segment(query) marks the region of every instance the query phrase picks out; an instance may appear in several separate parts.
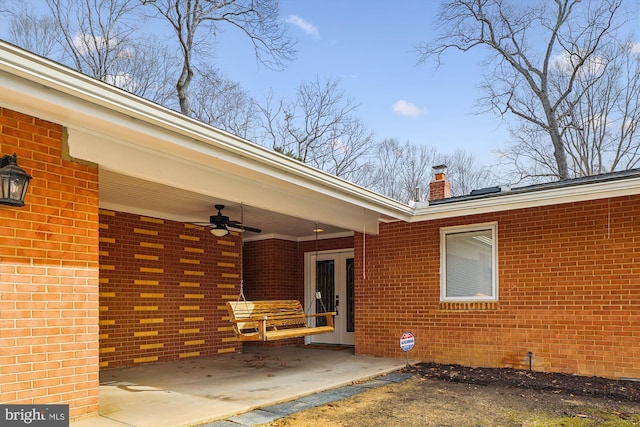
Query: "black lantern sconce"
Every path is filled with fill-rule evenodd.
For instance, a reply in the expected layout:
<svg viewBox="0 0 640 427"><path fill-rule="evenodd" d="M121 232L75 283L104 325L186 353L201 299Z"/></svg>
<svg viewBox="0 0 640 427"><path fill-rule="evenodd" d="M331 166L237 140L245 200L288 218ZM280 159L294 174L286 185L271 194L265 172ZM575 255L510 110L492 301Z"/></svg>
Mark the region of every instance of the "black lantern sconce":
<svg viewBox="0 0 640 427"><path fill-rule="evenodd" d="M17 157L15 153L12 155L6 155L0 158L0 204L20 207L24 206L24 200L29 184L32 177L17 165Z"/></svg>

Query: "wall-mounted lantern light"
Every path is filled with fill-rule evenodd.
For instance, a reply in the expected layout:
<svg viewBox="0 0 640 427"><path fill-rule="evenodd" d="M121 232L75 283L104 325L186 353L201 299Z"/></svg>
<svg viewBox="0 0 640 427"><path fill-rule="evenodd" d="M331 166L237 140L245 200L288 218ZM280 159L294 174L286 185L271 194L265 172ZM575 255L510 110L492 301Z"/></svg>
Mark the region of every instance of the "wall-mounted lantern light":
<svg viewBox="0 0 640 427"><path fill-rule="evenodd" d="M0 204L20 207L24 206L24 200L30 181L33 178L17 165L17 157L15 153L12 155L6 155L0 158Z"/></svg>

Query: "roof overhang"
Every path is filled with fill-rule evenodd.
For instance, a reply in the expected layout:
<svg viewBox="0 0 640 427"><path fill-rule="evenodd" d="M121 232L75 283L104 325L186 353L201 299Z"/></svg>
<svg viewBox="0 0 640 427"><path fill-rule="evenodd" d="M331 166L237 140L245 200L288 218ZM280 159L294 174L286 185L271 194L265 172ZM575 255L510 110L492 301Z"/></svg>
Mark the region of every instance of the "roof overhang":
<svg viewBox="0 0 640 427"><path fill-rule="evenodd" d="M617 178L608 174L599 179L595 177L588 180L576 180L568 183L558 182L536 188L526 188L480 197L434 204L418 203L414 205L414 214L409 221L412 222L464 216L504 211L577 202L640 194L640 170L634 173Z"/></svg>
<svg viewBox="0 0 640 427"><path fill-rule="evenodd" d="M62 125L66 128L69 154L73 159L96 163L100 169L100 207L139 212L146 207L148 214L183 221L201 221L211 214L213 202L220 199L278 213L293 218L300 218L335 227L334 231L361 231L377 233L379 221L408 219L411 207L370 191L273 151L202 123L8 44L0 41L0 96L5 107ZM145 183L175 190L172 194L189 194L194 204L190 209L177 205L183 202L138 205L135 189L121 187L129 180L132 185Z"/></svg>

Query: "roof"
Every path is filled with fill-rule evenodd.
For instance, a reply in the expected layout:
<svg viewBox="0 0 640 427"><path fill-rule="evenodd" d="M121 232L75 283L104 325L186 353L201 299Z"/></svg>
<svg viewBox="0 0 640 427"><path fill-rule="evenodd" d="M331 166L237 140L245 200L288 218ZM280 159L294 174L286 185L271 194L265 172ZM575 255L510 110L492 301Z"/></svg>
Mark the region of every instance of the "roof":
<svg viewBox="0 0 640 427"><path fill-rule="evenodd" d="M465 195L433 200L429 201L429 205L437 205L453 203L459 203L465 201L486 198L510 196L516 194L527 193L546 190L558 189L589 184L610 182L613 181L640 177L640 169L631 169L629 170L619 171L583 177L562 180L525 186L509 188L504 188L499 186L489 187L472 191L469 195Z"/></svg>
<svg viewBox="0 0 640 427"><path fill-rule="evenodd" d="M630 195L640 194L640 169L628 170L553 182L506 189L498 187L491 187L485 191L479 191L469 195L453 197L415 204L411 222L503 211L533 207L600 199Z"/></svg>

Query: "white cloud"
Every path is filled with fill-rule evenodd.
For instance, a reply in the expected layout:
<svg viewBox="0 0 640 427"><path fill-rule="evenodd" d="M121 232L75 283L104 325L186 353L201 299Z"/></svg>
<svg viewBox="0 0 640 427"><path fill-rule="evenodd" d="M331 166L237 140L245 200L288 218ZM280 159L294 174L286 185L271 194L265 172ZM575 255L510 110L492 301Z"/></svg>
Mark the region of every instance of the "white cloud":
<svg viewBox="0 0 640 427"><path fill-rule="evenodd" d="M332 146L333 150L339 153L348 153L350 150L348 145L344 143L342 139L341 138L337 138L333 140L333 142Z"/></svg>
<svg viewBox="0 0 640 427"><path fill-rule="evenodd" d="M295 15L289 15L285 22L289 23L297 27L306 33L317 39L321 38L320 37L318 29L311 23Z"/></svg>
<svg viewBox="0 0 640 427"><path fill-rule="evenodd" d="M412 103L405 100L400 100L393 104L393 111L403 116L410 117L414 118L422 115L426 115L428 111L426 108L421 108Z"/></svg>
<svg viewBox="0 0 640 427"><path fill-rule="evenodd" d="M136 87L135 82L130 74L122 73L124 74L110 75L106 75L104 79L105 82L130 92L135 92Z"/></svg>
<svg viewBox="0 0 640 427"><path fill-rule="evenodd" d="M581 59L578 55L572 55L565 51L558 55L552 56L552 64L555 68L557 70L568 75L572 73ZM584 63L579 71L580 75L595 75L601 72L606 65L606 61L604 58L596 56L591 56Z"/></svg>
<svg viewBox="0 0 640 427"><path fill-rule="evenodd" d="M628 46L629 51L635 54L640 54L640 42L630 42L632 43L628 43L627 48Z"/></svg>
<svg viewBox="0 0 640 427"><path fill-rule="evenodd" d="M104 51L108 46L106 38L99 36L93 36L89 34L78 33L74 36L73 40L73 44L80 54L86 55L99 49ZM116 40L111 38L110 42L111 46L116 46Z"/></svg>

